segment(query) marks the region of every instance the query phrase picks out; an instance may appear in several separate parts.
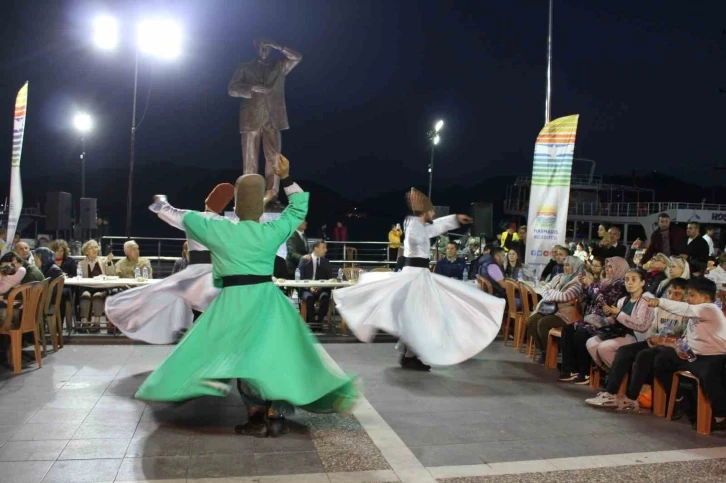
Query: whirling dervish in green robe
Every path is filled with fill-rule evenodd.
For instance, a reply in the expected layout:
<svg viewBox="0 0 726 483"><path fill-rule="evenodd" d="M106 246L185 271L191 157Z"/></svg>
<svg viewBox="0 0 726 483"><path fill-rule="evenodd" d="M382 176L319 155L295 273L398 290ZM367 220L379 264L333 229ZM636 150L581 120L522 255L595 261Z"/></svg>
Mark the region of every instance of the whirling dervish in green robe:
<svg viewBox="0 0 726 483"><path fill-rule="evenodd" d="M188 236L208 247L211 252L214 281L222 287L221 292L167 358L145 381L135 395L139 399L155 401L180 401L203 396L226 397L230 390L229 381L237 378L240 392L248 407L248 423L237 427L236 432L259 437L276 436L287 432L284 416L286 408L296 407L315 412L349 412L354 405L359 393L357 378L343 373L327 354L286 297L274 284L271 276L277 250L295 231L307 214L309 195L289 178L289 162L281 155L276 170L290 202L277 220L259 224L266 196L264 178L259 175L244 175L237 180L235 187L235 212L240 221L207 218L194 211L183 212L183 224ZM166 200L162 195L155 200Z"/></svg>

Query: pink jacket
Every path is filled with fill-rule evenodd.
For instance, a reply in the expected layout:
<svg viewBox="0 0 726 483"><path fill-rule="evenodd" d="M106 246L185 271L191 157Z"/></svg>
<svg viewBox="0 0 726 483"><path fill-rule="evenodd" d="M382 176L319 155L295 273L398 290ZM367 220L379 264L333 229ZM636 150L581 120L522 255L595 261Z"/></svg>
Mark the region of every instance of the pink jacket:
<svg viewBox="0 0 726 483"><path fill-rule="evenodd" d="M653 309L648 306L646 299L653 298L653 295L646 291L636 303L632 311L631 315L621 311L615 319L623 325L636 332L644 333L648 331L653 321ZM630 297L626 296L618 300L617 307L621 310Z"/></svg>

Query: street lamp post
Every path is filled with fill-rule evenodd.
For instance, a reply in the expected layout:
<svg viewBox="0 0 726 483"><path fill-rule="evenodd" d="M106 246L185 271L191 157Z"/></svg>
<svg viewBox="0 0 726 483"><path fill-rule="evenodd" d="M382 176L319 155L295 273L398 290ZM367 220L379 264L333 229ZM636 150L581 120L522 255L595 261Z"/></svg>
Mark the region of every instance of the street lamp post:
<svg viewBox="0 0 726 483"><path fill-rule="evenodd" d="M80 157L81 165L81 198L85 198L85 160L86 156L85 143L85 135L90 131L92 123L90 115L83 113L78 113L74 118L74 124L76 128L81 134L81 153Z"/></svg>
<svg viewBox="0 0 726 483"><path fill-rule="evenodd" d="M428 196L431 200L432 192L432 185L434 162L434 157L435 147L440 141L439 131L440 131L444 124L443 120L440 120L435 123L434 130L429 132L429 138L431 142L431 153L430 162L428 170L429 174L429 183Z"/></svg>
<svg viewBox="0 0 726 483"><path fill-rule="evenodd" d="M181 31L175 23L169 20L156 19L142 21L138 28L138 39L135 50L134 85L132 107L132 116L130 146L129 171L126 214L125 236L130 238L132 215L133 181L135 149L135 137L137 129L136 116L136 108L138 81L138 75L139 55L140 51L157 57L173 58L179 55L181 42ZM94 22L94 38L98 47L105 49L114 49L118 42L118 30L116 21L109 17L101 17Z"/></svg>

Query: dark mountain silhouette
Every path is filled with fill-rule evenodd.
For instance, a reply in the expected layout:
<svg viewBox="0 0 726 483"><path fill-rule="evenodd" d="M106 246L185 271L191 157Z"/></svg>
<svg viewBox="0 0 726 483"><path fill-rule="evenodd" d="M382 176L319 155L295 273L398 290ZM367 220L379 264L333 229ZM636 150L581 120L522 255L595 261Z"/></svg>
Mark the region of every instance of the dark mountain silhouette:
<svg viewBox="0 0 726 483"><path fill-rule="evenodd" d="M221 182L233 182L240 173L236 170L215 170L164 163L151 166L139 166L135 172L132 236L178 237L179 232L158 220L147 208L152 196L159 193L167 194L171 202L180 208L203 209L203 201L213 186ZM385 240L391 224L402 221L406 215L405 192L411 187L405 183L406 177L401 177L401 189L355 202L342 194L319 183L300 179L300 184L311 193L311 204L308 219L310 236L320 236L322 224L326 224L329 237L336 221L342 221L348 226L349 240ZM493 204L495 225L508 220L502 209L507 187L514 181L514 176L487 177L486 173L472 173L469 180L482 180L466 186L455 185L443 186L434 184L433 200L436 205L448 206L451 213L470 213L471 202L488 202ZM704 188L658 172L603 176L603 182L651 189L655 190L655 200L700 203L705 198L707 203L715 203L726 198L726 189L722 187ZM124 167L95 171L88 176L86 190L88 197L97 197L99 216L110 219L112 235L124 235L128 170ZM24 207L39 206L44 209L46 193L50 191L65 191L74 194L74 210L78 211L78 199L80 191L80 178L62 171L57 174L23 179ZM428 186L419 184L417 188L425 192ZM173 181L169 181L169 173L173 173Z"/></svg>

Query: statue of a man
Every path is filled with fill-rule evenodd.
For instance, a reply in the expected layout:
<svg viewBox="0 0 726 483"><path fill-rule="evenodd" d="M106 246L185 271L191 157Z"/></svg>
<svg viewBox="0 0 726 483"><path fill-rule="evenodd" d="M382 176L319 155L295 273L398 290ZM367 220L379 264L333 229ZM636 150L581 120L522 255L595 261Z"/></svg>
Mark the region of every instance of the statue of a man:
<svg viewBox="0 0 726 483"><path fill-rule="evenodd" d="M254 40L258 56L251 63L243 63L238 66L228 86L229 96L240 98L240 128L244 174L258 174L259 166L258 158L261 142L265 157L265 168L266 188L277 193L279 189L279 179L273 171L281 149L281 140L280 131L289 128L286 110L284 89L285 77L303 58L298 52L268 40ZM271 61L268 57L271 48L280 51L284 57Z"/></svg>

